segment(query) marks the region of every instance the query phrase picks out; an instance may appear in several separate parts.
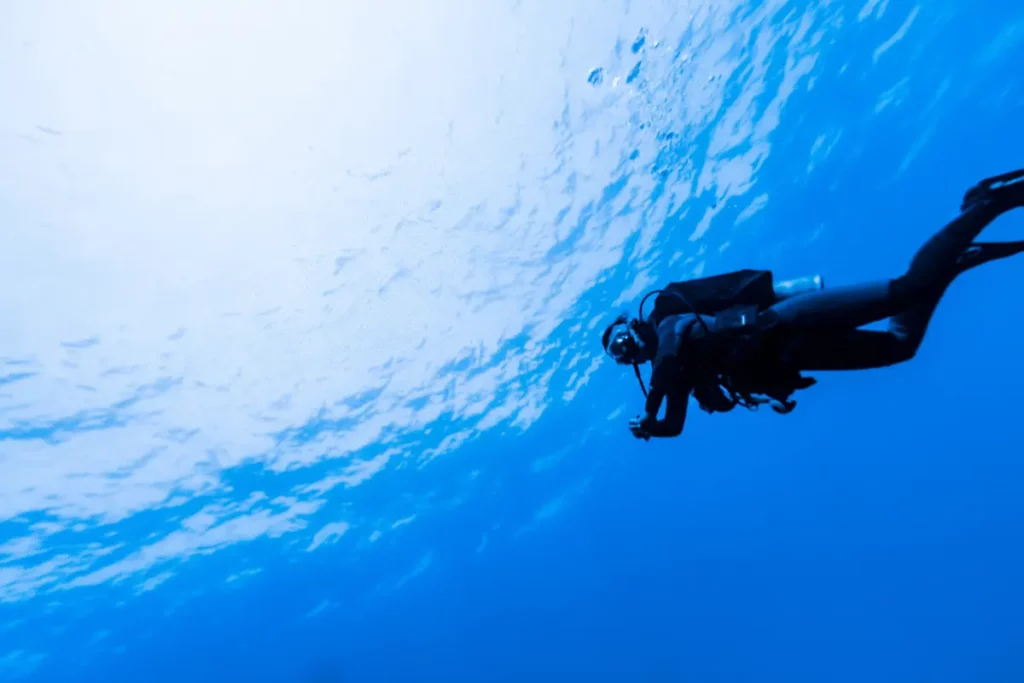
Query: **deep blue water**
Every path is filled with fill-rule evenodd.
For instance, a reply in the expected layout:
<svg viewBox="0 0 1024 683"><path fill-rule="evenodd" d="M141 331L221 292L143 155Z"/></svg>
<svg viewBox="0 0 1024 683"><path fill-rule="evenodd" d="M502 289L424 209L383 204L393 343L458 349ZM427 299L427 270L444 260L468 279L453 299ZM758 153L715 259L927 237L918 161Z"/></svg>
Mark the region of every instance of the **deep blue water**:
<svg viewBox="0 0 1024 683"><path fill-rule="evenodd" d="M625 428L643 401L632 375L602 359L599 330L658 283L745 267L771 268L782 277L821 273L831 285L900 274L915 249L957 211L962 191L983 177L1024 166L1024 9L1014 3L868 1L861 2L540 3L145 3L19 4L0 9L0 560L0 681L420 681L1024 681L1024 438L1017 409L1024 256L966 274L946 295L917 359L867 374L821 373L793 414L692 412L682 438L640 443ZM1021 236L1024 219L1003 217L985 237Z"/></svg>

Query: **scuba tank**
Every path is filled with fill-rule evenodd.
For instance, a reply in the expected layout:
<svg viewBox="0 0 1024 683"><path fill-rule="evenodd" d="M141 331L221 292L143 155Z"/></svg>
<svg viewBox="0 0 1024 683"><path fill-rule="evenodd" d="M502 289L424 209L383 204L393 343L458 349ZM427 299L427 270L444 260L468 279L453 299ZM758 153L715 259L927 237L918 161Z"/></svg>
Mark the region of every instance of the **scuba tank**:
<svg viewBox="0 0 1024 683"><path fill-rule="evenodd" d="M773 282L773 290L776 300L780 301L794 296L824 289L824 280L820 275L816 274L778 282Z"/></svg>
<svg viewBox="0 0 1024 683"><path fill-rule="evenodd" d="M816 274L788 280L776 281L771 270L746 269L717 275L670 283L665 288L648 293L641 302L639 318L657 327L661 320L671 315L692 313L700 320L702 316L724 316L737 319L743 325L752 321L756 314L783 300L825 288L823 278ZM651 296L655 296L654 306L649 317L645 318L643 311L644 304Z"/></svg>

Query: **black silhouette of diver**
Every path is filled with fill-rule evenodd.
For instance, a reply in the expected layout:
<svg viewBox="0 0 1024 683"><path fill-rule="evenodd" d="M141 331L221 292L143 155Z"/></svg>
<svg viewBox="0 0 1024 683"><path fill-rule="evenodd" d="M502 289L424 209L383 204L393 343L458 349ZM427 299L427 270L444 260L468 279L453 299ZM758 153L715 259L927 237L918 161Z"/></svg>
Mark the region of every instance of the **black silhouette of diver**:
<svg viewBox="0 0 1024 683"><path fill-rule="evenodd" d="M752 409L767 403L778 413L788 413L796 406L791 394L817 382L801 372L820 370L860 370L885 367L911 360L923 341L930 319L947 288L961 272L1024 251L1024 242L974 242L983 229L1001 214L1024 205L1024 173L1023 169L980 181L965 194L959 215L918 249L907 271L897 278L827 289L817 277L807 279L796 287L774 282L771 270L745 270L671 284L644 297L637 319L621 316L605 329L601 339L606 352L619 364L632 365L646 397L645 412L628 423L633 436L640 438L679 436L683 429L691 394L706 413L727 412L739 405ZM648 361L653 365L649 392L645 387L638 367ZM860 327L889 318L888 330L867 330ZM651 316L644 318L643 305L651 295L657 295ZM656 417L665 401L665 418Z"/></svg>

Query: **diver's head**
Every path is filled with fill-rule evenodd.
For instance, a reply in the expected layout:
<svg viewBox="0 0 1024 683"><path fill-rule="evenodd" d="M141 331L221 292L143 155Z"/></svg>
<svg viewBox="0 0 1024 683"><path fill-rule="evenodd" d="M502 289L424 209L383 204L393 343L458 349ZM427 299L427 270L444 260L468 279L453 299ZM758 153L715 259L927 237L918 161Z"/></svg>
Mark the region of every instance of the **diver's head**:
<svg viewBox="0 0 1024 683"><path fill-rule="evenodd" d="M616 363L623 365L636 365L652 359L654 355L654 345L648 330L649 325L635 319L629 320L626 315L620 315L613 323L606 328L602 336L602 343L606 353L614 359Z"/></svg>

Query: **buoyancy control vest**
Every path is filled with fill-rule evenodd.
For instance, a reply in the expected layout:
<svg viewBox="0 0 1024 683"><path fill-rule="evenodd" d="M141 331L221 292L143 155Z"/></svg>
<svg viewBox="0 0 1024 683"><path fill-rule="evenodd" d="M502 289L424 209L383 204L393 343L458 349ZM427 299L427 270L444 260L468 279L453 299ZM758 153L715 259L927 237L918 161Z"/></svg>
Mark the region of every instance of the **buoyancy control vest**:
<svg viewBox="0 0 1024 683"><path fill-rule="evenodd" d="M693 359L707 365L701 374L712 378L717 387L708 389L725 391L734 407L739 404L752 410L774 398L773 409L782 413L790 412L796 404L789 398L796 391L815 384L814 378L803 377L798 370L783 367L759 368L754 373L743 367L758 352L760 343L759 314L784 298L822 287L822 279L816 276L776 284L771 270L745 269L717 275L670 283L665 288L649 292L640 303L638 320L656 329L661 322L672 315L693 314L703 333L703 346L716 348L715 354L695 353ZM644 305L651 296L656 296L650 317L644 318ZM720 408L700 404L708 412L721 412ZM645 395L646 389L637 369L638 378ZM709 325L704 316L713 318L713 323ZM770 398L761 400L757 393Z"/></svg>

